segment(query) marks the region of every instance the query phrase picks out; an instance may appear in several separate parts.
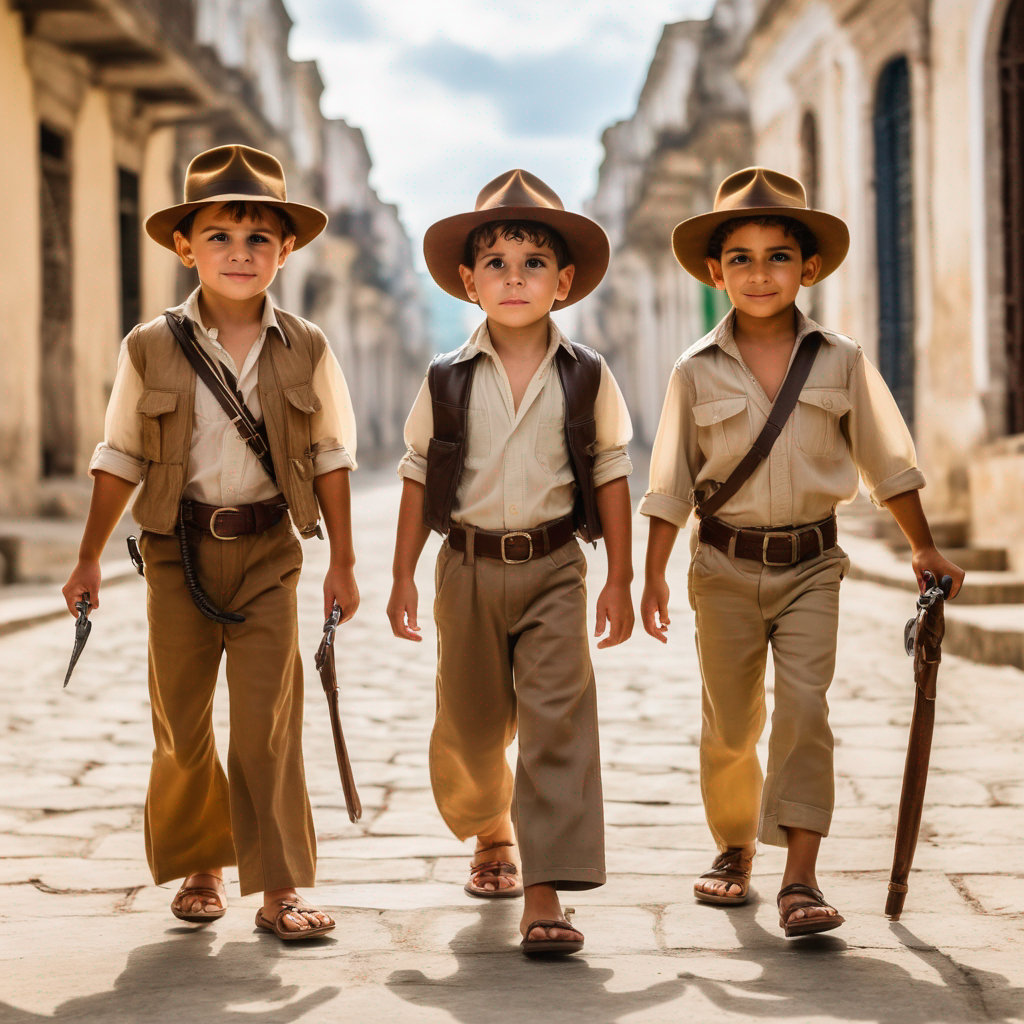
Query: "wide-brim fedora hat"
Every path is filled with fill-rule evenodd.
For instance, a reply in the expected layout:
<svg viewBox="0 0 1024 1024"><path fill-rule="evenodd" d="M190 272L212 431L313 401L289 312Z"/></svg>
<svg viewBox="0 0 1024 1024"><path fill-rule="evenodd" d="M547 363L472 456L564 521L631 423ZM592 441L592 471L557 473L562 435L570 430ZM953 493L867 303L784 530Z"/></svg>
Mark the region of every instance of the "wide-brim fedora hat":
<svg viewBox="0 0 1024 1024"><path fill-rule="evenodd" d="M708 244L715 230L724 222L739 217L784 216L805 224L816 237L822 265L815 282L821 281L835 271L846 257L850 242L848 226L839 217L808 207L804 187L798 179L764 167L754 166L738 171L727 177L719 187L712 212L691 217L676 226L672 235L672 247L677 260L691 275L709 286L714 285L705 260L708 255Z"/></svg>
<svg viewBox="0 0 1024 1024"><path fill-rule="evenodd" d="M185 215L205 205L235 201L269 203L287 212L295 225L296 235L294 249L302 248L322 232L328 221L327 215L314 207L288 201L284 171L279 161L271 154L243 145L227 145L204 151L192 159L186 171L184 186L184 202L156 212L147 219L145 228L152 239L169 249L174 250L173 232Z"/></svg>
<svg viewBox="0 0 1024 1024"><path fill-rule="evenodd" d="M511 221L531 221L552 227L565 239L575 271L569 294L564 300L556 301L551 308L559 309L579 301L596 288L607 270L610 254L609 238L599 224L585 216L567 211L558 195L539 178L522 169L514 169L500 175L484 186L477 198L474 211L447 217L433 224L425 233L423 247L427 267L435 282L452 296L470 302L458 268L464 263L466 241L475 228L488 223Z"/></svg>

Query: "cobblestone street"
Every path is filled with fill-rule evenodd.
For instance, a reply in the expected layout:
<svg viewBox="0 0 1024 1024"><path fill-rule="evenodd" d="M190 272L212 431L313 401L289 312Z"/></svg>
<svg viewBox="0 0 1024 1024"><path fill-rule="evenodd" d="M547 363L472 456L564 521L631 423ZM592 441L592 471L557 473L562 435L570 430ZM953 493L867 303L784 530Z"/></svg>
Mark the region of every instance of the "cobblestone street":
<svg viewBox="0 0 1024 1024"><path fill-rule="evenodd" d="M380 471L357 485L353 499L362 609L338 634L342 715L366 814L358 826L347 822L323 698L312 663L321 625L320 589L327 545L308 542L300 598L306 683L306 764L319 839L319 901L338 916L339 926L328 941L287 946L252 928L258 896L240 900L229 872L230 912L206 930L178 925L167 908L176 886L153 887L143 853L142 812L152 740L146 691L146 631L142 580L104 590L91 639L66 692L60 689L74 637L70 618L0 637L0 683L4 714L0 759L0 951L4 977L0 1021L178 1022L289 1021L557 1022L802 1021L852 1020L896 1024L1024 1019L1024 672L944 658L928 800L904 919L893 925L882 915L912 699L912 664L902 651L902 629L913 608L912 595L866 582L846 580L837 677L830 694L838 776L835 826L822 848L820 882L848 923L825 937L786 943L773 904L781 876L782 850L766 849L755 863L755 900L728 911L692 901L691 878L709 865L713 850L701 807L697 770L700 690L685 583L686 543L672 557L672 640L663 648L637 629L628 645L594 653L601 705L609 880L605 888L566 896L587 939L585 954L561 963L527 962L516 950L521 902L472 902L462 891L471 848L448 835L429 792L426 752L433 707L432 540L420 565L423 644L393 640L384 615L399 489L392 473ZM604 568L604 550L591 551L591 615ZM647 522L637 522L635 561L641 572ZM224 756L226 696L222 687L216 708Z"/></svg>

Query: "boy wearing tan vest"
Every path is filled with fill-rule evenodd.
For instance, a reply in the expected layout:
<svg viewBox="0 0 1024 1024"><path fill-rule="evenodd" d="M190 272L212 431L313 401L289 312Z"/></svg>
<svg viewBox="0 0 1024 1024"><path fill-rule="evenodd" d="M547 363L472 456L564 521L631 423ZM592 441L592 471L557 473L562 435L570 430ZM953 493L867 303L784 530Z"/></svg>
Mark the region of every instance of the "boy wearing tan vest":
<svg viewBox="0 0 1024 1024"><path fill-rule="evenodd" d="M835 668L839 588L850 562L837 544L835 507L856 497L859 474L870 489L872 502L890 509L912 546L914 570L923 589L923 573L953 576L955 596L965 575L935 549L917 491L924 485L910 434L888 389L858 343L808 320L794 305L800 287L812 285L837 269L847 253L850 235L842 220L806 206L803 186L793 178L764 168L749 168L731 175L720 187L714 209L676 227L672 244L680 265L700 281L727 292L734 308L717 328L686 351L674 367L652 456L650 488L639 511L651 517L642 616L647 633L666 643L669 591L664 572L677 533L694 510L699 522L690 539L689 599L696 615L697 650L703 682L701 785L707 820L720 851L711 868L694 883L695 897L708 903L737 904L747 900L755 840L789 849L777 905L787 937L825 931L844 923L817 888L816 863L821 838L828 834L833 806L833 746L826 695ZM769 645L775 666L775 700L766 777L763 781L755 747L765 723L764 672Z"/></svg>
<svg viewBox="0 0 1024 1024"><path fill-rule="evenodd" d="M456 837L478 840L466 892L478 898L501 899L525 895L521 948L526 955L563 954L581 950L584 938L559 905L557 890L587 890L605 882L602 800L595 686L586 626L585 560L575 535L607 541L608 580L597 602L597 635L610 628L599 648L622 643L633 630L627 445L632 427L621 395L601 356L568 340L551 320L549 312L580 300L600 282L608 263L608 239L596 222L566 211L553 191L531 174L517 169L495 179L480 192L475 211L447 218L430 227L423 242L427 266L438 285L457 298L479 304L487 319L460 349L434 359L405 426L408 451L398 470L404 482L388 614L396 637L419 641L414 569L431 527L447 537L437 558L434 616L438 631L437 712L430 747L430 776L438 809ZM514 779L504 753L519 729L519 758ZM517 840L521 852L522 884L513 852Z"/></svg>
<svg viewBox="0 0 1024 1024"><path fill-rule="evenodd" d="M303 555L290 523L306 538L317 533L321 513L331 544L331 565L324 582L325 616L337 601L347 621L358 607L349 515L349 471L355 468L355 422L344 377L319 328L274 306L267 290L290 253L313 239L327 225L324 213L288 200L282 167L271 155L236 144L197 155L186 172L184 203L154 214L145 225L150 236L198 272L199 286L182 305L132 330L123 343L106 419L105 438L92 459L93 497L76 567L63 590L71 610L84 593L99 608L100 554L136 486L142 483L132 511L139 525L148 587L150 691L156 743L145 816L146 850L156 884L186 876L170 908L178 919L203 924L224 916L227 904L221 869L237 864L242 895L262 891L265 899L255 923L285 939L308 939L332 930L335 921L300 898L295 890L315 883L315 837L305 782L301 746L303 686L297 639L296 590ZM226 777L215 750L211 707L222 652L226 652L231 731ZM234 401L240 419L222 407Z"/></svg>

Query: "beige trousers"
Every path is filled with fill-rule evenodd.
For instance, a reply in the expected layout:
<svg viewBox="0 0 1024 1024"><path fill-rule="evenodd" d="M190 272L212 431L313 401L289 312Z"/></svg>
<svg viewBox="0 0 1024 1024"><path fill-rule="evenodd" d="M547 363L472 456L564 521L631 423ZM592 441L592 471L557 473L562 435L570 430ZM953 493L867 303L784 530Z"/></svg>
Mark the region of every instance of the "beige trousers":
<svg viewBox="0 0 1024 1024"><path fill-rule="evenodd" d="M834 802L833 747L826 696L835 669L840 581L849 570L849 560L839 546L792 568L767 567L746 559L737 560L698 539L696 529L692 532L688 598L696 616L696 641L702 680L701 786L707 819L715 840L722 849L751 843L756 837L768 845L787 846L787 825L828 835ZM764 677L768 647L772 649L775 672L774 703L766 777L764 782L755 748L765 723Z"/></svg>
<svg viewBox="0 0 1024 1024"><path fill-rule="evenodd" d="M315 836L305 782L301 748L303 681L297 638L296 590L302 559L300 546L287 517L266 533L222 541L203 535L195 561L201 585L217 607L247 616L244 624L220 625L202 616L186 591L177 537L144 532L140 543L147 571L149 628L149 678L155 745L145 816L146 847L151 870L157 885L206 868L237 864L242 894L291 886L313 886L315 879ZM226 653L230 709L230 736L226 777L217 755L212 724L212 703L222 653Z"/></svg>
<svg viewBox="0 0 1024 1024"><path fill-rule="evenodd" d="M552 882L560 889L589 889L605 883L603 808L595 685L586 624L585 558L574 540L547 556L518 565L453 551L445 541L436 562L434 615L438 631L437 712L430 744L430 769L433 792L442 817L459 839L493 831L511 808L522 860L524 885ZM519 726L518 762L514 780L505 753Z"/></svg>

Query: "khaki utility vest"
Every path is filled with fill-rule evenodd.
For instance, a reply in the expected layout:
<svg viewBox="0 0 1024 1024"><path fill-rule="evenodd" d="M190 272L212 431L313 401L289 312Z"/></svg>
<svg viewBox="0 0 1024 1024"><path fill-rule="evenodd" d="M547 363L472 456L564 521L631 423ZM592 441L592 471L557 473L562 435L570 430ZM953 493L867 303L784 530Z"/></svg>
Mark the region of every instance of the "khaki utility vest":
<svg viewBox="0 0 1024 1024"><path fill-rule="evenodd" d="M196 376L162 315L135 328L128 337L128 353L144 384L137 408L143 419L144 474L141 489L131 511L141 529L165 535L174 534L186 480L193 426ZM319 512L313 487L314 467L309 417L322 406L312 387L313 371L326 350L326 338L314 324L278 309L276 313L288 344L267 338L258 357L258 388L275 472L295 527L304 538L316 534ZM184 305L169 310L181 317Z"/></svg>

